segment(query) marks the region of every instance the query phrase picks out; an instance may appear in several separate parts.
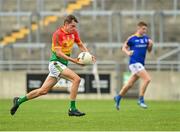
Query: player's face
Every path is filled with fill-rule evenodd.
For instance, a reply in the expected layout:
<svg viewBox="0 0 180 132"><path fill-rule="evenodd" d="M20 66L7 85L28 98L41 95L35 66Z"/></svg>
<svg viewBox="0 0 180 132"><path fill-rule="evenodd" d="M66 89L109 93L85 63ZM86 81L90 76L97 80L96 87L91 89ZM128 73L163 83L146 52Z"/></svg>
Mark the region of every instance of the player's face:
<svg viewBox="0 0 180 132"><path fill-rule="evenodd" d="M140 26L139 28L138 26L138 31L140 35L142 35L146 34L147 30L147 27L145 26Z"/></svg>
<svg viewBox="0 0 180 132"><path fill-rule="evenodd" d="M76 31L77 29L77 23L75 21L71 21L73 22L66 24L66 30L70 33L72 33Z"/></svg>

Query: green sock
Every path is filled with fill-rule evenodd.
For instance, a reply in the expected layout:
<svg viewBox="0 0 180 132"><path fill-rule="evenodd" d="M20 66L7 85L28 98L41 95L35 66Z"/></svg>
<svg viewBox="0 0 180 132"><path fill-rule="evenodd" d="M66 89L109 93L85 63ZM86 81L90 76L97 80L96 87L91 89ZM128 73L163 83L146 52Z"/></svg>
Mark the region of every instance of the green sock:
<svg viewBox="0 0 180 132"><path fill-rule="evenodd" d="M21 96L18 100L18 105L19 105L24 102L28 100L27 97L28 96Z"/></svg>
<svg viewBox="0 0 180 132"><path fill-rule="evenodd" d="M73 111L74 110L76 109L75 102L76 101L71 101L70 103L70 107Z"/></svg>

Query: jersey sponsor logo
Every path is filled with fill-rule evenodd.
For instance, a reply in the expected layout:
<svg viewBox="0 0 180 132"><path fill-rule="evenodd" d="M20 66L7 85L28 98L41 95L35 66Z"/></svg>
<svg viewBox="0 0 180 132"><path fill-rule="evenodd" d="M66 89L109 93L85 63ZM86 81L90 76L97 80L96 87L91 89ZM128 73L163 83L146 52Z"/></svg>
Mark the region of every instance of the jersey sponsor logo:
<svg viewBox="0 0 180 132"><path fill-rule="evenodd" d="M143 48L148 46L145 44L138 44L140 45L137 45L134 47Z"/></svg>
<svg viewBox="0 0 180 132"><path fill-rule="evenodd" d="M62 43L62 51L67 54L71 53L73 46L74 40L70 39L68 40L64 40Z"/></svg>
<svg viewBox="0 0 180 132"><path fill-rule="evenodd" d="M140 39L140 43L144 43L144 40L142 39Z"/></svg>
<svg viewBox="0 0 180 132"><path fill-rule="evenodd" d="M145 39L145 43L148 43L148 39Z"/></svg>
<svg viewBox="0 0 180 132"><path fill-rule="evenodd" d="M136 38L135 42L139 42L138 38L137 40Z"/></svg>

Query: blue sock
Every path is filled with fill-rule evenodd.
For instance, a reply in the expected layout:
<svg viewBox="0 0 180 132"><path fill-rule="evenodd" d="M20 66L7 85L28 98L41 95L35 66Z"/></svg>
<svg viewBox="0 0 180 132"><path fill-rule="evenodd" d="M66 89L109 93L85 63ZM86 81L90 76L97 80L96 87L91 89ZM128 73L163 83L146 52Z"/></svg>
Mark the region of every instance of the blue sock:
<svg viewBox="0 0 180 132"><path fill-rule="evenodd" d="M144 103L144 98L145 97L141 96L140 95L139 100L141 103Z"/></svg>
<svg viewBox="0 0 180 132"><path fill-rule="evenodd" d="M121 95L118 95L116 96L117 102L119 104L122 97Z"/></svg>

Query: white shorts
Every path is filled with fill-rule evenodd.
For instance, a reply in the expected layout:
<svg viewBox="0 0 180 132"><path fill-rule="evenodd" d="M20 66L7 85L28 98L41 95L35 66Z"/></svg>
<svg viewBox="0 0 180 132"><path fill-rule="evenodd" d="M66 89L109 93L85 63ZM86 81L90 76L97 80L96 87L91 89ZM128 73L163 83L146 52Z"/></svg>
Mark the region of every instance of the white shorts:
<svg viewBox="0 0 180 132"><path fill-rule="evenodd" d="M132 74L135 74L139 72L140 71L145 69L143 65L140 63L133 63L135 64L131 64L130 63L129 68Z"/></svg>
<svg viewBox="0 0 180 132"><path fill-rule="evenodd" d="M48 76L54 77L58 79L59 79L59 75L61 74L63 70L67 68L68 67L63 64L57 61L52 61L50 62L49 63L49 75Z"/></svg>

